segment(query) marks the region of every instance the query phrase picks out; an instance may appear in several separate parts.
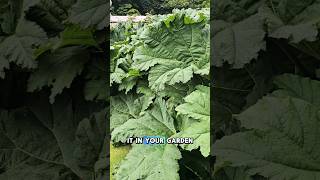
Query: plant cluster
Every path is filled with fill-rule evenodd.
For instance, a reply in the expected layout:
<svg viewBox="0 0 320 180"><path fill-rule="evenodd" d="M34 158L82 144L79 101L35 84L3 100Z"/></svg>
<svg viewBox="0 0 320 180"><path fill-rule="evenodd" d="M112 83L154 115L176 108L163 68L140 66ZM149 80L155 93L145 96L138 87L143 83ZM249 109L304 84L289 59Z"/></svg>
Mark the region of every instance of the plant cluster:
<svg viewBox="0 0 320 180"><path fill-rule="evenodd" d="M210 45L209 34L209 10L175 10L172 14L155 16L142 23L129 23L119 24L112 29L111 36L111 103L110 113L112 146L128 146L125 141L130 137L156 136L171 137L188 137L194 139L194 143L186 145L167 144L151 146L132 144L129 152L121 162L114 167L114 162L110 163L114 168L111 172L112 177L119 180L126 179L179 179L186 175L185 171L191 174L191 177L198 178L209 171L193 169L198 168L194 163L192 168L188 166L192 163L192 158L197 157L202 160L209 156L210 150L210 128L209 57ZM114 155L111 151L111 157L119 153L116 150Z"/></svg>
<svg viewBox="0 0 320 180"><path fill-rule="evenodd" d="M105 0L73 0L61 1L39 0L9 0L0 2L0 156L0 179L7 180L64 180L68 179L72 180L109 179L107 154L108 146L106 133L107 125L106 117L108 78L107 62L105 56L106 48L106 31L108 14L106 11L108 6Z"/></svg>
<svg viewBox="0 0 320 180"><path fill-rule="evenodd" d="M131 15L148 14L167 14L171 13L173 9L194 8L192 9L201 8L209 8L210 4L210 0L157 0L113 0L113 3L111 9L111 13L114 15Z"/></svg>
<svg viewBox="0 0 320 180"><path fill-rule="evenodd" d="M228 1L215 1L213 11L211 36L212 46L211 56L212 74L212 119L211 124L214 142L211 151L215 159L213 176L216 180L229 179L250 180L262 179L279 180L286 179L303 180L320 178L320 154L319 127L320 123L319 108L319 97L320 78L319 74L320 46L319 36L320 20L320 1L294 1L272 0L268 1L262 0L257 1L245 0L232 0Z"/></svg>

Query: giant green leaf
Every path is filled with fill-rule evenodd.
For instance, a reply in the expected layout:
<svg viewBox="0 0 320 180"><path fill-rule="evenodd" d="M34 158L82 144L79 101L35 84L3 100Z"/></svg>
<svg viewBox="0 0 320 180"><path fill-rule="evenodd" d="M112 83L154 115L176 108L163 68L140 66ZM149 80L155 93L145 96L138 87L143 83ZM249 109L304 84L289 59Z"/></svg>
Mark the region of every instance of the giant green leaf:
<svg viewBox="0 0 320 180"><path fill-rule="evenodd" d="M45 173L48 179L53 179L55 176L51 168L48 168L46 173L42 168L51 166L53 168L59 166L63 166L63 156L61 151L57 145L57 141L52 133L47 133L48 130L45 127L34 121L36 117L25 109L21 109L11 113L1 110L0 115L3 126L0 130L0 144L1 142L0 154L2 161L1 167L7 169L6 173L1 173L0 177L3 178L9 179L9 177L13 179L18 179L24 176L29 179L35 178L36 179L41 179L41 176L36 174ZM32 163L39 161L37 167L33 167ZM19 171L24 168L30 171ZM33 141L32 145L29 144Z"/></svg>
<svg viewBox="0 0 320 180"><path fill-rule="evenodd" d="M279 89L280 90L278 90L272 93L278 96L289 96L298 98L309 102L315 105L315 106L319 106L320 104L320 82L309 78L300 77L296 75L289 74L286 74L279 76L275 79L275 83Z"/></svg>
<svg viewBox="0 0 320 180"><path fill-rule="evenodd" d="M39 60L39 67L30 77L28 83L28 91L31 92L38 90L45 86L48 86L52 88L51 90L50 101L52 104L55 100L55 97L62 92L64 88L69 88L74 78L82 72L84 65L89 59L88 50L81 47L73 46L75 47L68 47L59 49L55 52L51 54L46 54L42 56Z"/></svg>
<svg viewBox="0 0 320 180"><path fill-rule="evenodd" d="M206 24L205 19L201 18L197 21L193 20L191 21L192 18L189 12L180 12L169 16L162 21L154 23L146 27L140 36L140 39L144 41L144 45L138 47L134 53L133 58L134 62L133 67L142 71L149 70L149 86L153 89L159 91L164 89L166 85L173 85L180 82L185 83L189 81L195 73L198 74L205 75L209 74L209 28ZM198 14L192 14L195 16L202 16Z"/></svg>
<svg viewBox="0 0 320 180"><path fill-rule="evenodd" d="M36 4L36 6L31 7L29 11L27 11L27 15L29 19L35 22L39 25L44 28L49 36L55 36L60 32L64 30L65 26L64 22L68 16L68 10L71 4L73 4L76 2L73 0L58 1L46 0L38 0L40 2ZM24 0L30 4L35 4L33 3L29 0Z"/></svg>
<svg viewBox="0 0 320 180"><path fill-rule="evenodd" d="M226 63L230 64L232 67L237 69L242 68L253 60L258 58L259 52L266 49L266 43L264 39L265 37L264 22L262 18L258 15L253 15L243 20L238 22L232 23L217 19L213 22L215 24L212 41L212 64L219 67Z"/></svg>
<svg viewBox="0 0 320 180"><path fill-rule="evenodd" d="M260 13L266 20L269 32L269 36L275 38L281 38L288 39L294 43L298 43L304 40L309 41L313 41L317 40L319 19L320 14L319 10L320 6L320 1L318 0L313 1L311 0L301 1L297 0L289 1L291 2L285 1L274 0L269 2L271 8L264 6L260 9Z"/></svg>
<svg viewBox="0 0 320 180"><path fill-rule="evenodd" d="M180 144L180 146L184 149L191 151L191 150L198 149L200 146L200 150L203 156L207 157L210 153L210 121L208 120L204 120L200 122L195 122L191 124L188 128L178 133L175 137L179 137L184 138L188 137L189 138L193 138L193 143L191 144Z"/></svg>
<svg viewBox="0 0 320 180"><path fill-rule="evenodd" d="M216 1L212 7L212 15L214 19L217 19L226 21L232 23L239 22L245 19L258 12L259 8L265 3L265 0L228 0L224 1Z"/></svg>
<svg viewBox="0 0 320 180"><path fill-rule="evenodd" d="M15 34L7 37L0 45L0 52L9 62L13 62L25 68L34 68L38 65L34 58L34 51L35 47L46 41L47 37L45 32L36 24L33 22L28 21L21 17L16 28Z"/></svg>
<svg viewBox="0 0 320 180"><path fill-rule="evenodd" d="M98 119L98 115L94 118L81 120L92 112L89 106L72 99L68 96L59 97L53 105L48 102L46 96L39 94L35 95L27 102L28 107L16 109L9 111L1 110L0 115L0 120L2 125L0 129L0 155L4 161L2 161L1 167L7 170L0 175L1 179L19 179L54 180L58 178L63 179L78 176L88 180L92 176L93 172L91 168L99 154L105 132L105 118ZM93 164L88 168L83 168L89 164ZM90 142L90 145L86 144L84 149L84 144ZM95 147L95 151L91 150Z"/></svg>
<svg viewBox="0 0 320 180"><path fill-rule="evenodd" d="M187 102L186 103L179 105L176 109L177 112L181 114L187 115L195 119L202 120L206 121L205 120L209 121L210 117L210 91L209 87L203 86L198 86L196 91L192 92L192 93L183 99Z"/></svg>
<svg viewBox="0 0 320 180"><path fill-rule="evenodd" d="M117 142L121 142L125 143L128 137L132 137L155 136L162 136L169 137L176 133L174 125L174 120L169 113L166 106L165 101L159 98L160 99L156 99L155 106L151 110L146 112L145 114L140 117L135 119L133 118L128 120L124 123L114 129L111 135L112 141Z"/></svg>
<svg viewBox="0 0 320 180"><path fill-rule="evenodd" d="M320 134L319 131L320 119L317 107L303 100L290 97L280 98L282 97L266 97L236 117L242 122L243 127L254 130L234 134L216 142L214 146L214 152L217 157L219 162L228 162L232 166L245 166L249 167L248 173L252 175L259 174L270 179L293 179L297 180L312 179L318 179L320 175L319 159L320 155L318 150L320 147L319 138Z"/></svg>
<svg viewBox="0 0 320 180"><path fill-rule="evenodd" d="M135 95L129 94L124 95L112 96L110 99L111 106L110 109L111 118L110 119L110 128L111 130L121 125L130 119L135 118L135 119L140 117L139 116L144 114L145 112L144 111L149 107L152 102L153 98L152 96L142 96L142 97Z"/></svg>
<svg viewBox="0 0 320 180"><path fill-rule="evenodd" d="M108 1L102 0L78 0L76 4L73 5L71 9L71 13L69 19L72 23L79 24L84 28L95 27L99 29L103 29L107 24L108 8L108 4L107 6Z"/></svg>
<svg viewBox="0 0 320 180"><path fill-rule="evenodd" d="M100 112L95 113L89 118L85 118L79 123L75 134L76 140L76 146L74 150L73 154L79 167L89 169L93 167L96 163L97 159L100 155L101 147L104 143L105 138L107 129L107 110L105 109Z"/></svg>
<svg viewBox="0 0 320 180"><path fill-rule="evenodd" d="M1 164L0 168L5 168L6 172L0 174L0 178L4 180L18 180L22 179L29 180L48 180L63 179L70 178L74 177L69 171L68 169L61 165L49 163L44 162L30 156L29 155L18 150L15 150L14 147L4 146L3 142L4 141L0 140L1 146L5 150L0 150ZM60 174L56 172L64 172Z"/></svg>
<svg viewBox="0 0 320 180"><path fill-rule="evenodd" d="M179 168L178 161L181 157L179 150L175 145L170 144L166 145L149 146L139 145L134 145L132 149L129 153L125 159L121 164L117 174L116 175L116 180L129 179L142 179L151 180L155 179L160 180L178 180L179 176L178 172Z"/></svg>
<svg viewBox="0 0 320 180"><path fill-rule="evenodd" d="M206 157L209 155L210 151L210 91L209 87L203 86L197 86L197 90L196 90L184 98L185 101L186 102L176 107L177 114L183 114L188 116L197 120L197 121L189 123L189 127L183 129L175 136L180 137L188 137L193 138L194 141L193 144L181 144L180 146L185 149L190 151L199 147L202 154ZM188 119L184 119L181 121L185 121Z"/></svg>
<svg viewBox="0 0 320 180"><path fill-rule="evenodd" d="M178 67L182 64L178 63L171 62L171 63L167 65L157 66L153 68L150 72L148 80L149 80L149 86L153 89L157 90L161 90L165 89L165 85L167 84L169 85L173 85L177 83L186 83L191 79L193 75L193 71L191 65L190 67L182 68Z"/></svg>

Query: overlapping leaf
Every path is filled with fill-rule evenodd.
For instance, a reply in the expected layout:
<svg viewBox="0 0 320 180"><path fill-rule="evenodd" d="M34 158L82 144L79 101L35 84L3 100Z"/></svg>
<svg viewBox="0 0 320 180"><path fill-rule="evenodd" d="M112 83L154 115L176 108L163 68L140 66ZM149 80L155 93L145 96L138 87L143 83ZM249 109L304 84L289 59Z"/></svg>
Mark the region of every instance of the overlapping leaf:
<svg viewBox="0 0 320 180"><path fill-rule="evenodd" d="M140 117L133 119L133 118L128 120L119 126L114 129L111 135L114 142L121 142L125 143L128 137L141 137L149 135L150 136L160 136L169 137L176 132L174 125L174 119L170 115L167 110L167 108L164 100L160 99L156 99L155 105L151 110L146 112L145 114Z"/></svg>
<svg viewBox="0 0 320 180"><path fill-rule="evenodd" d="M196 149L200 148L200 150L202 154L204 157L208 157L210 153L210 121L208 120L202 120L204 121L196 122L192 123L189 128L186 129L176 135L178 137L186 138L185 137L191 138L193 139L193 143L191 144L182 144L180 145L182 148L190 151Z"/></svg>
<svg viewBox="0 0 320 180"><path fill-rule="evenodd" d="M90 120L85 119L80 123L82 119L92 112L87 106L85 110L84 104L78 103L77 100L72 100L67 95L57 99L56 103L52 105L47 101L46 96L36 95L29 103L28 107L10 111L10 112L2 110L0 114L2 127L0 129L0 140L1 146L0 155L2 158L1 166L7 170L0 175L1 178L18 179L54 180L55 179L74 178L75 174L88 180L94 172L89 168L83 168L90 164L94 164L99 154L102 141L105 135L105 118L98 115ZM90 145L86 144L84 149L82 145L90 141ZM88 151L89 149L90 153L79 153ZM91 148L95 148L95 151L91 151ZM83 135L91 135L89 137ZM76 137L78 141L75 141Z"/></svg>
<svg viewBox="0 0 320 180"><path fill-rule="evenodd" d="M127 156L120 167L116 175L116 179L149 179L168 180L166 179L175 180L179 179L178 169L179 171L179 166L177 160L181 159L181 155L179 149L175 145L169 144L168 145L146 146L134 145L132 149ZM136 163L139 162L139 164Z"/></svg>
<svg viewBox="0 0 320 180"><path fill-rule="evenodd" d="M298 43L304 40L309 41L316 41L318 33L318 29L320 21L319 19L320 13L318 10L320 7L320 0L310 1L290 1L290 3L285 1L273 0L268 3L269 6L262 6L260 10L260 14L266 18L270 37L279 38L289 39L292 43Z"/></svg>
<svg viewBox="0 0 320 180"><path fill-rule="evenodd" d="M185 144L179 145L183 148L190 151L199 147L202 153L206 158L210 152L210 91L209 87L203 86L198 86L196 90L189 95L183 99L187 102L176 107L177 114L184 114L197 120L199 120L189 124L189 127L181 130L182 131L175 136L180 137L188 137L193 138L194 141L193 144ZM186 122L186 119L182 120Z"/></svg>
<svg viewBox="0 0 320 180"><path fill-rule="evenodd" d="M145 110L149 107L152 102L153 98L152 96L144 96L140 97L137 95L128 94L126 95L122 95L111 97L111 106L110 110L111 114L110 121L110 129L113 129L121 125L130 119L134 118L136 119L141 115L143 115Z"/></svg>
<svg viewBox="0 0 320 180"><path fill-rule="evenodd" d="M224 63L228 63L234 68L238 69L244 67L244 65L248 64L254 59L258 59L259 52L266 49L266 43L264 39L266 34L264 28L264 22L259 15L253 15L239 22L233 23L227 22L219 19L214 21L215 26L214 29L212 43L212 63L214 66L221 67Z"/></svg>
<svg viewBox="0 0 320 180"><path fill-rule="evenodd" d="M89 55L86 49L79 47L75 46L73 47L68 47L58 50L54 53L50 54L44 54L39 61L39 68L33 73L29 79L28 86L28 91L32 92L36 90L39 90L45 86L48 86L52 88L51 90L50 101L52 104L55 100L55 96L61 93L64 88L69 88L74 78L82 72L84 65L89 59Z"/></svg>
<svg viewBox="0 0 320 180"><path fill-rule="evenodd" d="M7 37L0 45L0 54L10 62L13 62L25 68L33 68L37 67L37 62L35 61L34 54L35 47L41 44L46 41L47 37L45 32L36 24L32 22L26 20L22 17L19 21L15 30L15 34Z"/></svg>
<svg viewBox="0 0 320 180"><path fill-rule="evenodd" d="M272 94L279 96L289 96L297 98L302 99L310 103L311 103L317 107L320 106L320 82L315 80L312 80L309 78L300 77L296 75L290 74L284 74L286 75L279 76L275 79L275 83L279 89Z"/></svg>
<svg viewBox="0 0 320 180"><path fill-rule="evenodd" d="M272 97L265 97L256 104L240 114L236 117L242 122L242 126L253 130L238 133L225 137L216 143L214 148L219 162L230 162L232 166L247 166L249 169L248 173L251 175L258 174L273 179L285 179L290 178L300 180L313 178L317 179L320 175L319 159L320 155L318 150L320 146L319 138L320 134L318 130L320 125L317 100L313 101L312 97L317 97L316 94L306 92L319 92L318 82L292 75L286 75L278 77L276 84L282 89L274 92Z"/></svg>
<svg viewBox="0 0 320 180"><path fill-rule="evenodd" d="M189 81L195 73L206 75L209 73L209 28L206 24L206 18L200 18L203 14L197 14L198 18L190 17L188 13L181 11L181 12L171 15L162 21L153 24L145 28L144 32L141 34L140 38L144 41L144 45L136 49L133 57L134 61L133 67L134 67L142 71L149 70L149 86L153 89L158 91L164 89L166 85L173 85L180 82L185 83Z"/></svg>
<svg viewBox="0 0 320 180"><path fill-rule="evenodd" d="M71 8L71 14L69 18L69 20L73 23L80 24L83 28L96 27L98 28L96 29L102 29L107 26L107 16L109 16L109 13L107 13L108 7L107 3L109 3L109 1L101 0L78 0L76 4Z"/></svg>
<svg viewBox="0 0 320 180"><path fill-rule="evenodd" d="M188 116L201 121L209 121L210 119L210 91L209 87L203 86L198 86L196 91L192 92L191 94L184 98L184 99L186 103L179 105L176 109L177 112L181 114L188 115Z"/></svg>

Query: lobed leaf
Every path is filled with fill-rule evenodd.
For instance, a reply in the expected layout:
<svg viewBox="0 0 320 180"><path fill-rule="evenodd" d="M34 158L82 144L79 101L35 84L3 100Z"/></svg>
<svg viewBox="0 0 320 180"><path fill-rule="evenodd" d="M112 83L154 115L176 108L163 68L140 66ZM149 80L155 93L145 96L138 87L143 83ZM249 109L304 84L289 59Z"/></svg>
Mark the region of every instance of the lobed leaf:
<svg viewBox="0 0 320 180"><path fill-rule="evenodd" d="M181 155L179 149L175 145L169 144L168 145L146 146L138 145L134 145L129 153L123 162L122 162L117 174L116 175L116 179L141 179L143 178L149 180L155 179L162 180L172 179L173 180L178 180L179 178L178 169L179 171L179 166L177 160L181 159Z"/></svg>
<svg viewBox="0 0 320 180"><path fill-rule="evenodd" d="M32 92L36 90L39 90L45 86L48 86L52 88L51 90L50 101L52 103L54 103L56 95L61 94L64 88L69 88L74 78L82 72L84 65L89 59L88 50L81 47L73 46L75 47L68 47L61 49L59 49L55 52L51 54L46 54L42 56L39 60L39 67L30 77L28 81L28 91Z"/></svg>

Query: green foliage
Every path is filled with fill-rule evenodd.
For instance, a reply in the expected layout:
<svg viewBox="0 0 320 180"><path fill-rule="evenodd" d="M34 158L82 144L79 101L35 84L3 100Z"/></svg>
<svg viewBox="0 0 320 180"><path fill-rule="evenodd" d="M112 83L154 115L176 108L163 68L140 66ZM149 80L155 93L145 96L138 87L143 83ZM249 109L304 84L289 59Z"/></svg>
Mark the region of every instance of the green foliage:
<svg viewBox="0 0 320 180"><path fill-rule="evenodd" d="M210 6L210 1L208 0L191 0L193 1L187 0L114 0L112 3L111 14L116 15L129 15L150 14L167 14L171 13L173 9L186 9L190 8L194 9L209 8Z"/></svg>
<svg viewBox="0 0 320 180"><path fill-rule="evenodd" d="M208 75L209 73L209 61L208 63L210 46L209 39L209 27L202 23L203 19L196 18L200 20L189 23L181 24L181 21L186 21L187 18L179 12L173 16L170 16L170 27L164 27L168 25L162 22L153 24L148 28L141 32L141 38L144 42L144 45L136 49L133 56L133 67L138 70L143 71L149 70L149 74L148 78L151 89L158 91L163 90L166 84L171 85L178 83L187 83L195 74ZM198 16L202 15L200 12Z"/></svg>
<svg viewBox="0 0 320 180"><path fill-rule="evenodd" d="M317 70L319 66L319 33L320 15L318 10L320 1L289 1L273 0L269 1L231 0L229 1L216 1L213 11L213 31L211 35L213 45L212 54L213 75L212 111L215 116L215 120L210 122L213 129L214 144L211 152L215 158L213 179L248 179L252 180L269 179L273 180L284 179L302 180L307 179L318 179L320 171L319 160L319 109L319 76L317 76Z"/></svg>
<svg viewBox="0 0 320 180"><path fill-rule="evenodd" d="M243 127L250 130L245 132L237 133L225 138L221 141L217 141L214 148L216 149L215 153L219 158L217 162L221 160L230 162L230 166L246 166L249 168L247 173L251 175L257 174L274 179L284 179L288 178L301 179L308 179L312 177L318 178L320 174L319 169L320 167L318 162L319 153L317 140L319 135L318 131L319 121L318 106L313 105L308 99L311 94L301 91L302 87L309 91L310 86L315 86L319 85L319 81L312 81L296 76L289 75L289 77L281 76L277 83L289 85L283 87L278 91L273 92L270 96L264 97L255 104L237 116L236 118L240 120ZM291 84L295 81L299 81L301 84ZM317 88L311 90L317 92Z"/></svg>
<svg viewBox="0 0 320 180"><path fill-rule="evenodd" d="M206 0L191 0L193 1L187 0L167 0L164 2L166 7L171 8L181 9L184 8L209 8L210 6L210 1Z"/></svg>
<svg viewBox="0 0 320 180"><path fill-rule="evenodd" d="M15 62L16 64L26 68L35 68L37 65L33 53L35 47L40 45L46 41L47 37L45 33L38 25L33 22L28 21L22 17L19 20L14 34L6 37L0 45L0 53L10 62Z"/></svg>
<svg viewBox="0 0 320 180"><path fill-rule="evenodd" d="M181 155L179 150L176 146L171 144L162 145L150 147L146 147L139 145L134 145L132 149L128 154L120 167L119 171L116 175L116 179L140 179L143 177L150 179L157 179L161 180L172 179L179 179L178 172L179 168L177 160L181 158ZM137 165L137 162L142 162Z"/></svg>
<svg viewBox="0 0 320 180"><path fill-rule="evenodd" d="M121 162L114 179L179 179L182 175L180 169L184 166L178 162L182 157L181 153L185 151L197 151L204 160L209 161L204 158L209 156L210 150L210 107L209 82L208 78L209 72L209 37L208 10L187 10L176 10L171 14L160 16L154 16L143 24L119 24L112 29L111 64L111 132L111 141L119 146L124 145L129 137L158 136L169 137L189 137L194 139L194 143L189 145L180 145L168 144L152 146L133 144L126 158ZM198 176L196 166L190 168L193 176Z"/></svg>
<svg viewBox="0 0 320 180"><path fill-rule="evenodd" d="M30 76L28 86L28 91L32 92L36 90L40 90L43 86L47 86L52 87L52 91L50 97L50 102L54 104L54 99L56 95L60 94L65 87L69 88L74 78L81 73L84 66L87 61L89 61L89 53L84 49L80 47L66 47L66 48L58 50L52 53L43 55L38 59L39 63L39 68Z"/></svg>
<svg viewBox="0 0 320 180"><path fill-rule="evenodd" d="M105 10L107 6L106 1L60 1L36 0L30 1L24 0L14 1L9 0L0 2L0 116L0 179L7 180L48 180L83 179L87 180L94 179L107 179L108 171L107 160L107 128L106 113L108 84L107 73L107 63L103 55L105 47L106 36L105 31L107 14Z"/></svg>
<svg viewBox="0 0 320 180"><path fill-rule="evenodd" d="M95 27L99 30L104 28L106 27L109 14L107 14L106 10L108 9L107 2L104 0L93 0L95 1L87 0L78 0L72 7L70 11L70 15L69 20L72 23L79 24L83 28Z"/></svg>

